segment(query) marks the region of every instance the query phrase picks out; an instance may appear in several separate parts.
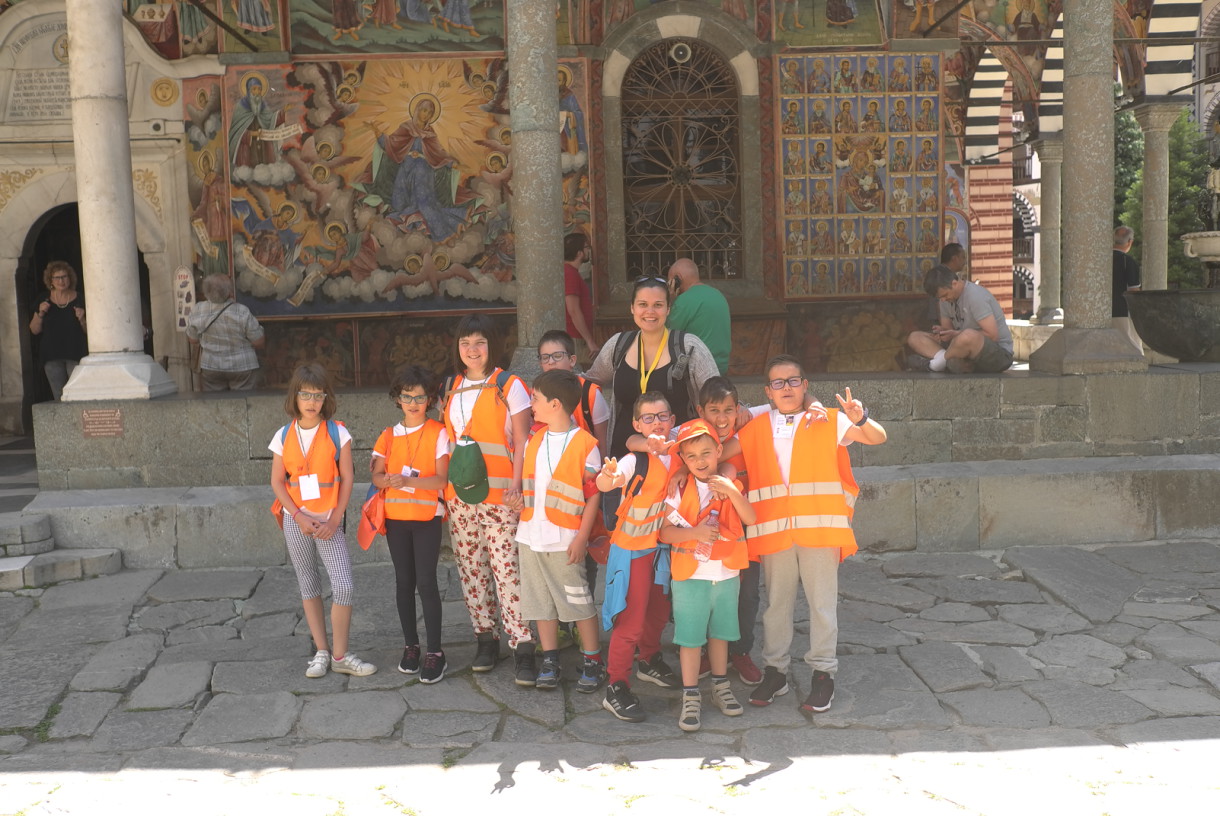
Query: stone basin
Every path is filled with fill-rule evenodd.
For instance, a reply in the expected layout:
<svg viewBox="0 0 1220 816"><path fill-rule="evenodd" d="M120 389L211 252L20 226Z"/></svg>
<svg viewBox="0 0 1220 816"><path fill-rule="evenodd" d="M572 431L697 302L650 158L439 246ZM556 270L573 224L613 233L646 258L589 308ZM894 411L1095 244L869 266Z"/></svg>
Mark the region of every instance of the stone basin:
<svg viewBox="0 0 1220 816"><path fill-rule="evenodd" d="M1154 290L1129 292L1125 293L1132 322L1141 339L1153 350L1184 362L1220 362L1220 289L1195 289L1191 290Z"/></svg>

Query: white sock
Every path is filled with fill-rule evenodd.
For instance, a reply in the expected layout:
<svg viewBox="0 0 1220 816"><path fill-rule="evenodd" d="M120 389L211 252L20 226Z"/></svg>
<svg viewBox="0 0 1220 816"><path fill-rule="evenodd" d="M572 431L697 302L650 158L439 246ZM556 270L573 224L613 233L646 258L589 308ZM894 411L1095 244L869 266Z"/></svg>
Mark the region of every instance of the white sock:
<svg viewBox="0 0 1220 816"><path fill-rule="evenodd" d="M942 349L937 352L934 357L930 359L929 366L930 370L936 372L941 372L946 370L947 364L945 357L945 351Z"/></svg>

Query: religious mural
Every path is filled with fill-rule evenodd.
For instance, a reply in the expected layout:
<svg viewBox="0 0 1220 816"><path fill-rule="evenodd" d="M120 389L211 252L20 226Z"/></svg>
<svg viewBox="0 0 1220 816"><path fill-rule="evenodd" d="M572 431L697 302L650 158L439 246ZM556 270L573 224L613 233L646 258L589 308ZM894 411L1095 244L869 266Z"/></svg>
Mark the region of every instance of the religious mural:
<svg viewBox="0 0 1220 816"><path fill-rule="evenodd" d="M772 6L774 41L794 47L830 47L834 48L880 46L886 42L879 0L774 0Z"/></svg>
<svg viewBox="0 0 1220 816"><path fill-rule="evenodd" d="M636 13L654 6L660 0L605 0L606 32ZM751 25L754 18L756 0L698 0L698 1L718 8L726 14L738 20Z"/></svg>
<svg viewBox="0 0 1220 816"><path fill-rule="evenodd" d="M782 227L785 293L789 298L898 295L922 292L923 275L934 265L942 240L940 55L865 53L778 57Z"/></svg>
<svg viewBox="0 0 1220 816"><path fill-rule="evenodd" d="M184 114L190 147L192 224L198 272L225 271L231 262L239 298L260 318L416 312L455 313L475 308L510 308L516 299L515 248L511 229L512 139L506 105L507 81L504 59L440 60L299 63L292 66L230 66L221 93L214 78L188 82ZM561 136L564 216L568 229L589 223L590 174L585 116L587 93L586 64L578 60L560 64L556 85L564 124Z"/></svg>
<svg viewBox="0 0 1220 816"><path fill-rule="evenodd" d="M222 31L222 50L227 53L277 52L283 50L279 0L220 0L222 20L238 34Z"/></svg>
<svg viewBox="0 0 1220 816"><path fill-rule="evenodd" d="M175 59L200 54L216 54L218 49L218 28L213 20L195 5L185 0L124 0L126 13L139 29L147 41L166 59ZM219 12L218 0L208 0L205 4L214 14Z"/></svg>
<svg viewBox="0 0 1220 816"><path fill-rule="evenodd" d="M502 0L288 0L293 52L303 54L383 53L391 54L418 53L438 54L477 51L501 51L504 47L504 8Z"/></svg>
<svg viewBox="0 0 1220 816"><path fill-rule="evenodd" d="M974 0L973 4L964 6L958 21L962 38L984 41L1005 41L1013 44L990 49L996 58L1008 71L1013 87L1013 102L1018 106L1038 99L1042 72L1048 47L1035 42L1050 38L1062 7L1061 0Z"/></svg>
<svg viewBox="0 0 1220 816"><path fill-rule="evenodd" d="M894 0L891 10L891 16L893 37L897 39L910 39L927 37L956 39L958 35L958 15L955 8L957 4L948 0Z"/></svg>

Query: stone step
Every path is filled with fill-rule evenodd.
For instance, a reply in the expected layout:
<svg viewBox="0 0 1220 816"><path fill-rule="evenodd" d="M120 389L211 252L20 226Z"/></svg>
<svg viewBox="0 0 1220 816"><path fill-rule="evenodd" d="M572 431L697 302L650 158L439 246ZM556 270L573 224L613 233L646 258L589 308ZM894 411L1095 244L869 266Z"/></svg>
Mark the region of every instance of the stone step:
<svg viewBox="0 0 1220 816"><path fill-rule="evenodd" d="M116 573L122 569L122 550L110 548L93 549L54 550L38 554L0 558L0 591L11 591L19 589L43 587L62 582Z"/></svg>
<svg viewBox="0 0 1220 816"><path fill-rule="evenodd" d="M54 547L49 516L39 513L8 512L0 514L0 558L7 557L32 556L50 552Z"/></svg>

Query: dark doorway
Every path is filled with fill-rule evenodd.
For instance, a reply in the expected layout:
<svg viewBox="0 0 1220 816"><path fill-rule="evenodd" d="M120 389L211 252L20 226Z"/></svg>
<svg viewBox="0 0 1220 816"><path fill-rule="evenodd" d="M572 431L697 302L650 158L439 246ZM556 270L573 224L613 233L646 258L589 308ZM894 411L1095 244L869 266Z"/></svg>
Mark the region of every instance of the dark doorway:
<svg viewBox="0 0 1220 816"><path fill-rule="evenodd" d="M80 288L85 294L86 310L88 311L88 271L82 261L78 205L72 203L59 206L45 213L31 228L26 240L25 251L17 267L16 275L17 315L21 326L23 387L22 423L28 434L32 432L32 404L52 399L50 387L43 371L39 354L39 338L31 334L26 327L40 299L46 297L46 287L43 280L43 271L51 261L62 260L71 264L78 274ZM142 311L146 327L151 326L150 313L149 272L142 253L137 253ZM146 333L145 350L150 349L151 337Z"/></svg>

